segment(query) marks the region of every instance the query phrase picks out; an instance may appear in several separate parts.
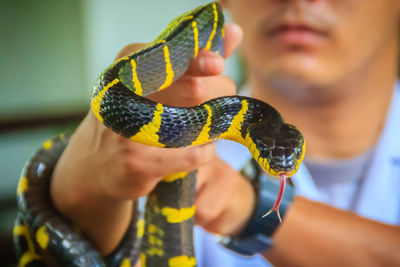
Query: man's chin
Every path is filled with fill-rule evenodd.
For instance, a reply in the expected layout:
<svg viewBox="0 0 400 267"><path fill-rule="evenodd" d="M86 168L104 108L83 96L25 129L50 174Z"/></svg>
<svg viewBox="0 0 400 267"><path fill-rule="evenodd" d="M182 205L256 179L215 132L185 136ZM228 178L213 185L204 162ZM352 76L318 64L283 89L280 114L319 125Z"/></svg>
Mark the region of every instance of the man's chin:
<svg viewBox="0 0 400 267"><path fill-rule="evenodd" d="M308 54L287 54L285 55L280 55L264 60L264 62L268 62L262 67L264 75L271 77L274 76L285 77L289 80L293 80L299 83L304 83L307 85L312 84L320 86L328 84L333 81L336 72L334 67L328 60L324 60L317 56Z"/></svg>
<svg viewBox="0 0 400 267"><path fill-rule="evenodd" d="M333 76L323 72L319 69L295 68L293 66L289 68L275 68L276 69L264 72L263 79L267 87L286 97L299 100L310 101L322 101L320 100L331 98L333 93L331 89L332 85L336 82Z"/></svg>

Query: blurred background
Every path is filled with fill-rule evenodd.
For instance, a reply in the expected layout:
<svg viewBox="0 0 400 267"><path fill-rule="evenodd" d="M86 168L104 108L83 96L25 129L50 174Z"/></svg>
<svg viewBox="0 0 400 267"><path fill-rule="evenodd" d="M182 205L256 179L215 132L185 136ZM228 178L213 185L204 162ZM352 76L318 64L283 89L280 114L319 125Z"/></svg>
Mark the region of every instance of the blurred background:
<svg viewBox="0 0 400 267"><path fill-rule="evenodd" d="M12 240L12 228L16 213L16 203L15 194L19 176L25 162L43 142L59 133L73 130L88 111L90 90L94 81L104 68L111 64L118 52L124 45L134 42L151 42L172 19L184 12L209 1L205 0L116 0L112 1L102 0L74 0L62 1L40 0L0 0L0 171L0 266L15 266L15 258ZM226 73L240 84L239 57L236 55L228 60Z"/></svg>

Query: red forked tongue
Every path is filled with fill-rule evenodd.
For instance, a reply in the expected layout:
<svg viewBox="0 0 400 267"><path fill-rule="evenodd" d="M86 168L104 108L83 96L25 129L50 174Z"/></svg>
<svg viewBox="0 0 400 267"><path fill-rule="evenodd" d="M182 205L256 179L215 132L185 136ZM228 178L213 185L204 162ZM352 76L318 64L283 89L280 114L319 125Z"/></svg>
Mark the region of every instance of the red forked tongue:
<svg viewBox="0 0 400 267"><path fill-rule="evenodd" d="M279 206L281 202L285 190L286 180L286 174L281 174L280 177L280 187L278 196L272 208L265 214L261 217L263 218L270 214L274 211L276 211L276 212L281 223L282 223L282 221L279 210Z"/></svg>

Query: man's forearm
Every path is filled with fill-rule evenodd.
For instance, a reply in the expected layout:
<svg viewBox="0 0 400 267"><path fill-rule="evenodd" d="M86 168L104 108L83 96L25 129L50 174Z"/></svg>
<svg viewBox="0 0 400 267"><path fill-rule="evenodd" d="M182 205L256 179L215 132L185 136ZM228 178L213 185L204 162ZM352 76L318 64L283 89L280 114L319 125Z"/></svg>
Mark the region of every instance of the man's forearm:
<svg viewBox="0 0 400 267"><path fill-rule="evenodd" d="M319 203L313 202L301 197L296 197L285 218L284 222L274 236L274 246L263 255L276 266L292 266L296 265L309 266L400 266L400 227L388 225L363 218L354 214L333 208Z"/></svg>

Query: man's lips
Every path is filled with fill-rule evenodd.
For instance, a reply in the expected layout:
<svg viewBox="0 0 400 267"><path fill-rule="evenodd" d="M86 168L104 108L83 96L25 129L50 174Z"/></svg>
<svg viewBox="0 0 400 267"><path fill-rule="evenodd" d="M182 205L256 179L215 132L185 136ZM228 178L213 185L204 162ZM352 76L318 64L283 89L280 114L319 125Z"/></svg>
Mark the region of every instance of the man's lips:
<svg viewBox="0 0 400 267"><path fill-rule="evenodd" d="M309 47L314 46L323 41L323 39L327 37L327 33L319 29L310 26L305 24L297 23L287 24L289 23L283 23L272 29L268 31L268 37L282 45L294 46L301 47Z"/></svg>

